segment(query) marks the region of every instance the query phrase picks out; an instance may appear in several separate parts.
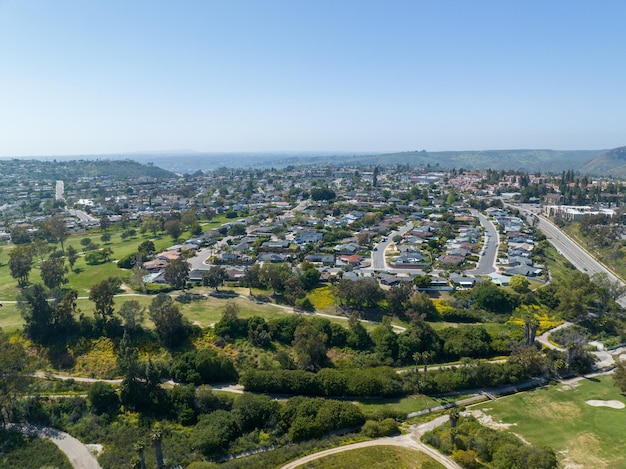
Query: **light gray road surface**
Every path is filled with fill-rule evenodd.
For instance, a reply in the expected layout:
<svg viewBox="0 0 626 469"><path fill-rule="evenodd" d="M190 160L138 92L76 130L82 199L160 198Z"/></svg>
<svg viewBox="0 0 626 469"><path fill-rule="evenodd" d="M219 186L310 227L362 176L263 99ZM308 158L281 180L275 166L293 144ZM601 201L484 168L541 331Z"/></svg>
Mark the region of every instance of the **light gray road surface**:
<svg viewBox="0 0 626 469"><path fill-rule="evenodd" d="M70 462L75 469L102 469L96 458L85 445L75 438L66 433L56 429L45 427L41 427L29 424L8 424L8 427L13 430L18 431L26 435L32 435L52 441L68 458Z"/></svg>

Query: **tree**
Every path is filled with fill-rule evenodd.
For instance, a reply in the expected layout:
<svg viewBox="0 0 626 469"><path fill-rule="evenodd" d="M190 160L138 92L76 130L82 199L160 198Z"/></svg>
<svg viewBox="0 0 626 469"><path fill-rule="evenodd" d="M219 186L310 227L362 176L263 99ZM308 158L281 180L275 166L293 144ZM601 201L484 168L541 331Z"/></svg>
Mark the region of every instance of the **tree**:
<svg viewBox="0 0 626 469"><path fill-rule="evenodd" d="M10 235L12 243L16 245L20 245L27 244L31 242L31 235L27 229L23 226L14 225L16 226L11 227L10 231Z"/></svg>
<svg viewBox="0 0 626 469"><path fill-rule="evenodd" d="M185 210L181 215L181 220L180 220L183 226L188 227L192 226L197 220L197 216L195 212L192 210Z"/></svg>
<svg viewBox="0 0 626 469"><path fill-rule="evenodd" d="M113 254L113 252L112 248L108 247L104 247L100 252L104 262L108 262Z"/></svg>
<svg viewBox="0 0 626 469"><path fill-rule="evenodd" d="M154 242L150 240L146 240L139 244L138 248L138 252L141 257L143 261L150 259L152 255L156 252L156 250Z"/></svg>
<svg viewBox="0 0 626 469"><path fill-rule="evenodd" d="M267 288L271 288L276 293L284 292L285 282L292 274L292 270L290 265L285 263L276 263L274 264L263 264L259 273L259 279Z"/></svg>
<svg viewBox="0 0 626 469"><path fill-rule="evenodd" d="M186 339L186 329L182 314L170 296L163 293L161 293L154 298L149 306L149 317L154 322L158 337L165 346L172 347L178 345Z"/></svg>
<svg viewBox="0 0 626 469"><path fill-rule="evenodd" d="M101 329L112 319L114 312L114 297L121 284L120 279L113 277L108 278L92 286L90 290L89 300L93 301L95 304L94 316L97 324Z"/></svg>
<svg viewBox="0 0 626 469"><path fill-rule="evenodd" d="M208 270L203 272L202 277L202 285L210 287L215 289L215 291L218 291L218 287L222 285L228 278L228 275L226 269L220 266L213 266Z"/></svg>
<svg viewBox="0 0 626 469"><path fill-rule="evenodd" d="M430 275L416 275L413 279L414 285L418 288L427 288L430 286L432 279Z"/></svg>
<svg viewBox="0 0 626 469"><path fill-rule="evenodd" d="M64 251L64 242L67 238L69 233L68 232L67 226L62 216L57 214L47 219L44 223L46 229L53 239L60 244L62 253Z"/></svg>
<svg viewBox="0 0 626 469"><path fill-rule="evenodd" d="M311 324L307 323L296 328L294 335L294 339L292 343L299 368L312 371L320 369L326 358L326 343L329 337Z"/></svg>
<svg viewBox="0 0 626 469"><path fill-rule="evenodd" d="M37 238L32 241L30 245L31 251L33 258L38 258L39 262L43 262L44 258L53 248L49 244L45 239Z"/></svg>
<svg viewBox="0 0 626 469"><path fill-rule="evenodd" d="M479 308L495 313L506 314L510 314L517 304L517 301L510 293L490 282L486 281L477 284L472 288L471 293L474 299L474 304Z"/></svg>
<svg viewBox="0 0 626 469"><path fill-rule="evenodd" d="M516 274L511 277L509 284L514 291L518 293L523 293L527 292L530 283L526 277L520 274Z"/></svg>
<svg viewBox="0 0 626 469"><path fill-rule="evenodd" d="M439 316L435 305L426 292L417 292L410 297L406 305L406 315L410 318L412 323L420 322L424 319L434 320Z"/></svg>
<svg viewBox="0 0 626 469"><path fill-rule="evenodd" d="M580 318L587 314L588 310L592 308L598 297L598 292L596 286L592 283L587 275L577 271L573 271L566 276L558 286L555 296L559 301L557 310L561 312L565 318L570 320Z"/></svg>
<svg viewBox="0 0 626 469"><path fill-rule="evenodd" d="M162 448L162 434L159 429L155 429L151 432L150 437L153 445L157 467L157 469L164 469L164 462Z"/></svg>
<svg viewBox="0 0 626 469"><path fill-rule="evenodd" d="M539 327L539 322L533 313L529 311L529 313L524 314L523 318L524 324L524 333L526 341L526 345L533 345L535 341L536 334Z"/></svg>
<svg viewBox="0 0 626 469"><path fill-rule="evenodd" d="M602 308L606 310L609 308L611 300L616 301L626 293L626 287L620 281L612 281L604 271L600 273L597 273L592 276L591 280L596 287Z"/></svg>
<svg viewBox="0 0 626 469"><path fill-rule="evenodd" d="M306 291L310 291L317 286L321 277L321 273L313 267L310 267L303 271L303 272L299 279L303 289Z"/></svg>
<svg viewBox="0 0 626 469"><path fill-rule="evenodd" d="M131 330L140 327L144 319L145 312L145 308L136 300L130 300L124 302L121 306L118 313L124 321L124 327Z"/></svg>
<svg viewBox="0 0 626 469"><path fill-rule="evenodd" d="M66 253L67 259L71 269L73 270L75 264L78 259L79 256L77 251L74 247L74 246L70 245L67 250Z"/></svg>
<svg viewBox="0 0 626 469"><path fill-rule="evenodd" d="M354 280L342 279L338 284L336 288L336 297L341 304L360 310L374 307L384 298L385 294L375 279L370 277Z"/></svg>
<svg viewBox="0 0 626 469"><path fill-rule="evenodd" d="M18 307L25 322L24 330L27 336L36 343L46 343L50 336L50 332L52 321L52 307L48 300L47 292L42 284L35 284L24 290L18 298Z"/></svg>
<svg viewBox="0 0 626 469"><path fill-rule="evenodd" d="M234 301L228 301L225 306L220 320L215 324L214 328L215 334L221 337L228 338L242 337L247 331L247 320L239 318L239 306Z"/></svg>
<svg viewBox="0 0 626 469"><path fill-rule="evenodd" d="M97 414L101 414L109 412L117 412L119 405L119 399L115 390L111 384L104 382L96 382L89 387L87 395L90 409Z"/></svg>
<svg viewBox="0 0 626 469"><path fill-rule="evenodd" d="M67 282L66 275L68 271L63 258L50 257L41 264L40 271L42 280L48 289L55 289Z"/></svg>
<svg viewBox="0 0 626 469"><path fill-rule="evenodd" d="M31 374L34 369L32 357L27 354L20 341L11 341L8 335L4 334L0 329L0 376L3 376L0 380L0 419L2 419L2 425L4 429L7 423L16 421L14 411L24 400L23 396L28 395L28 391L32 379Z"/></svg>
<svg viewBox="0 0 626 469"><path fill-rule="evenodd" d="M404 313L406 303L409 299L413 290L411 282L403 281L398 285L387 290L384 297L386 298L389 312L394 315L400 315Z"/></svg>
<svg viewBox="0 0 626 469"><path fill-rule="evenodd" d="M613 375L614 385L619 388L622 393L626 395L626 362L620 360L616 365Z"/></svg>
<svg viewBox="0 0 626 469"><path fill-rule="evenodd" d="M188 262L184 259L180 257L173 260L168 263L165 269L164 276L165 280L173 287L184 291L189 275L190 267Z"/></svg>
<svg viewBox="0 0 626 469"><path fill-rule="evenodd" d="M111 222L108 216L107 215L103 215L100 219L100 227L102 231L105 231L110 227L111 223Z"/></svg>
<svg viewBox="0 0 626 469"><path fill-rule="evenodd" d="M22 288L28 284L29 276L32 266L33 259L32 258L32 252L29 246L25 245L18 245L10 252L9 261L9 267L11 276L18 281L18 286Z"/></svg>
<svg viewBox="0 0 626 469"><path fill-rule="evenodd" d="M165 231L175 240L179 238L182 233L182 226L180 221L171 219L165 222L164 227Z"/></svg>
<svg viewBox="0 0 626 469"><path fill-rule="evenodd" d="M159 220L151 216L144 220L142 227L146 230L152 232L154 237L156 237L157 233L161 228L161 224Z"/></svg>

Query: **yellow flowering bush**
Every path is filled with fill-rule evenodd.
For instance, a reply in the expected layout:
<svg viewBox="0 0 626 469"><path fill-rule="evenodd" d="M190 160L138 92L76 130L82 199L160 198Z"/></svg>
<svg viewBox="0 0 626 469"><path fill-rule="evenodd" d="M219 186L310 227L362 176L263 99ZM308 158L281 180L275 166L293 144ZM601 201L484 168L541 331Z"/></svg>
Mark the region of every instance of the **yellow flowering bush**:
<svg viewBox="0 0 626 469"><path fill-rule="evenodd" d="M102 337L98 339L87 341L81 348L87 349L84 353L78 354L72 351L75 356L75 374L79 376L105 378L111 378L115 376L116 368L117 367L113 341L109 338Z"/></svg>
<svg viewBox="0 0 626 469"><path fill-rule="evenodd" d="M563 321L555 316L549 314L549 311L544 307L536 305L522 305L515 309L508 323L523 328L524 324L523 317L529 314L533 315L539 322L539 327L536 334L541 334L547 330L551 329L561 324Z"/></svg>

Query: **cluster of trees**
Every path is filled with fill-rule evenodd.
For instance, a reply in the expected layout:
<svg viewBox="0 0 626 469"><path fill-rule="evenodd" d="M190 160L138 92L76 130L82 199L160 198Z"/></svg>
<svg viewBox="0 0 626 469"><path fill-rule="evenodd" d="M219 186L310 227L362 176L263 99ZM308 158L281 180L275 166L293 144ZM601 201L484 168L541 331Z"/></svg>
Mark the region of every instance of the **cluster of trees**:
<svg viewBox="0 0 626 469"><path fill-rule="evenodd" d="M334 397L339 396L382 396L389 397L398 396L406 393L401 376L392 369L385 367L371 368L338 370L327 368L323 369L316 373L299 370L259 370L251 369L242 374L240 381L247 391L269 393L283 393L297 395Z"/></svg>
<svg viewBox="0 0 626 469"><path fill-rule="evenodd" d="M248 269L241 283L249 288L258 288L271 290L275 296L282 296L289 304L294 304L305 297L307 292L318 286L321 274L311 263L305 261L301 265L299 269L295 270L287 263L267 263L262 266L255 264Z"/></svg>
<svg viewBox="0 0 626 469"><path fill-rule="evenodd" d="M478 469L486 464L495 469L554 469L558 467L558 459L551 448L525 444L511 432L499 431L484 427L472 417L459 417L457 409L453 409L450 414L450 423L424 434L422 441L449 455L461 466L468 469Z"/></svg>
<svg viewBox="0 0 626 469"><path fill-rule="evenodd" d="M355 405L349 402L301 397L292 398L280 404L266 396L244 394L234 399L230 411L219 409L200 417L192 432L191 438L195 447L199 449L205 457L214 459L226 452L230 444L247 433L258 431L273 435L274 442L298 442L319 437L332 431L343 429L358 429L365 421L363 414Z"/></svg>
<svg viewBox="0 0 626 469"><path fill-rule="evenodd" d="M77 305L78 292L72 289L64 291L47 289L41 284L34 284L24 289L18 297L18 307L25 321L24 332L35 343L53 348L60 351L82 338L94 338L105 336L112 338L120 338L125 331L133 337L145 332L141 327L146 311L137 300L129 300L123 303L116 314L115 297L122 282L117 277L110 277L93 285L90 290L89 298L94 304L93 318L81 313ZM152 299L147 312L155 326L154 333L159 341L166 347L171 348L179 346L186 341L191 333L191 326L183 317L178 307L172 298L165 294L159 294Z"/></svg>

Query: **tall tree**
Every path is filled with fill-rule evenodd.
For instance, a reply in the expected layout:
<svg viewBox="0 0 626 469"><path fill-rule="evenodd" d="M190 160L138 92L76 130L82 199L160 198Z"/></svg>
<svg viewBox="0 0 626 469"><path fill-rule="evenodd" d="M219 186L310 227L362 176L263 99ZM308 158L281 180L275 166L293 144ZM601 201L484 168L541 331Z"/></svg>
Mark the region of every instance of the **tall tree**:
<svg viewBox="0 0 626 469"><path fill-rule="evenodd" d="M165 280L173 287L184 291L187 280L188 280L190 267L188 262L180 257L173 260L168 263L165 269L164 276Z"/></svg>
<svg viewBox="0 0 626 469"><path fill-rule="evenodd" d="M67 259L71 269L73 270L75 264L78 259L79 255L77 250L73 247L75 246L70 245L67 250L66 253Z"/></svg>
<svg viewBox="0 0 626 469"><path fill-rule="evenodd" d="M156 330L160 340L165 346L172 347L178 345L186 339L186 332L185 322L181 313L171 297L167 294L161 293L154 298L149 306L149 316L155 325Z"/></svg>
<svg viewBox="0 0 626 469"><path fill-rule="evenodd" d="M304 370L314 371L320 369L327 358L326 353L326 343L329 337L311 324L307 323L296 328L292 345L296 354L298 366Z"/></svg>
<svg viewBox="0 0 626 469"><path fill-rule="evenodd" d="M60 244L62 253L64 251L64 242L67 238L69 233L63 217L57 214L49 218L44 222L45 227L50 234L53 239Z"/></svg>
<svg viewBox="0 0 626 469"><path fill-rule="evenodd" d="M89 300L93 301L95 304L94 316L98 327L102 328L112 319L114 312L114 297L121 283L119 279L115 277L109 277L109 278L98 283L92 286L90 290Z"/></svg>
<svg viewBox="0 0 626 469"><path fill-rule="evenodd" d="M141 326L144 319L145 312L145 308L136 300L130 300L124 302L121 306L118 313L124 321L124 327L131 330Z"/></svg>
<svg viewBox="0 0 626 469"><path fill-rule="evenodd" d="M54 257L50 257L41 264L40 271L42 280L48 289L55 289L67 282L66 275L68 271L63 258Z"/></svg>
<svg viewBox="0 0 626 469"><path fill-rule="evenodd" d="M182 225L180 221L171 219L166 222L164 226L166 232L175 240L179 238L182 233L183 229Z"/></svg>
<svg viewBox="0 0 626 469"><path fill-rule="evenodd" d="M203 272L202 277L202 285L214 288L217 292L219 287L228 279L228 275L226 269L220 266L213 266L208 270Z"/></svg>
<svg viewBox="0 0 626 469"><path fill-rule="evenodd" d="M0 331L0 376L3 376L0 380L0 418L2 423L2 427L5 428L7 423L15 421L14 411L17 405L23 401L23 396L27 394L32 379L31 374L33 370L32 358L26 352L20 342L11 341L7 335Z"/></svg>
<svg viewBox="0 0 626 469"><path fill-rule="evenodd" d="M32 256L32 252L29 246L25 245L18 245L10 252L9 261L9 269L12 277L17 280L19 288L28 285L29 276L32 266L33 259Z"/></svg>
<svg viewBox="0 0 626 469"><path fill-rule="evenodd" d="M46 344L48 340L54 337L51 330L52 320L52 312L53 308L49 301L47 293L43 285L39 284L35 284L30 287L25 289L18 298L18 307L25 322L24 329L27 336L36 343Z"/></svg>

